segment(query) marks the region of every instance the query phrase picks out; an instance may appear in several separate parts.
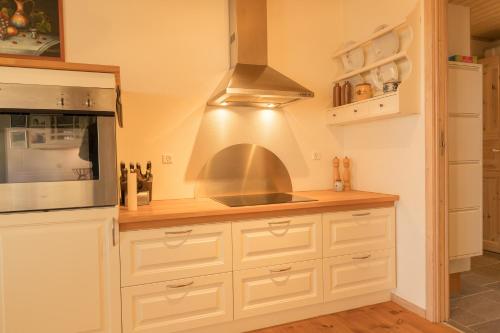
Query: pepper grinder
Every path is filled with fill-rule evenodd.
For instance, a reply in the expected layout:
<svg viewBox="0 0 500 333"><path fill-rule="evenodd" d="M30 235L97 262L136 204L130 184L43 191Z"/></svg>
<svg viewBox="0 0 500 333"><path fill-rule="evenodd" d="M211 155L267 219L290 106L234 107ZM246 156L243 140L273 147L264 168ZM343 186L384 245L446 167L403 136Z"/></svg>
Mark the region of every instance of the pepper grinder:
<svg viewBox="0 0 500 333"><path fill-rule="evenodd" d="M347 157L345 157L343 161L343 168L344 166L343 175L344 187L345 191L351 191L352 189L351 184L350 165L350 159Z"/></svg>
<svg viewBox="0 0 500 333"><path fill-rule="evenodd" d="M344 185L341 179L340 174L340 169L339 171L340 163L340 159L337 157L336 156L333 160L333 173L334 187L336 192L342 192L344 189Z"/></svg>

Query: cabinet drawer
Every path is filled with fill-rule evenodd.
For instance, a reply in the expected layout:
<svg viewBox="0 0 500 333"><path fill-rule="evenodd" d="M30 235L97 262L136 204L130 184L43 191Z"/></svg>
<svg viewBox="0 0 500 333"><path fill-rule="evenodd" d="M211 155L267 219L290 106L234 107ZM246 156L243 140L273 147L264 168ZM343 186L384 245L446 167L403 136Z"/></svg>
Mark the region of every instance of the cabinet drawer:
<svg viewBox="0 0 500 333"><path fill-rule="evenodd" d="M322 276L322 260L314 260L310 261L234 272L234 303L235 319L265 314L318 303L321 303L323 299Z"/></svg>
<svg viewBox="0 0 500 333"><path fill-rule="evenodd" d="M138 286L122 288L123 333L139 332L144 333L165 333L174 332L231 321L233 317L232 272L223 274L213 275L189 279L171 281L163 283L156 283Z"/></svg>
<svg viewBox="0 0 500 333"><path fill-rule="evenodd" d="M395 210L392 206L391 208L386 208L357 211L330 213L324 214L323 219L323 251L324 257L330 257L355 253L366 251L386 249L391 248L395 246Z"/></svg>
<svg viewBox="0 0 500 333"><path fill-rule="evenodd" d="M326 302L352 297L395 288L395 258L394 249L380 251L366 252L353 255L324 259L324 265L323 270L325 287L325 293L324 297Z"/></svg>
<svg viewBox="0 0 500 333"><path fill-rule="evenodd" d="M449 209L452 210L467 208L480 207L482 203L482 166L480 161L476 162L469 162L458 164L449 164Z"/></svg>
<svg viewBox="0 0 500 333"><path fill-rule="evenodd" d="M478 255L482 255L483 236L482 227L483 219L480 209L473 209L475 210L458 211L449 213L449 257L453 258Z"/></svg>
<svg viewBox="0 0 500 333"><path fill-rule="evenodd" d="M321 258L321 215L316 215L300 216L277 218L233 223L233 238L234 270L249 268L260 267L297 261L303 261L311 259Z"/></svg>
<svg viewBox="0 0 500 333"><path fill-rule="evenodd" d="M227 223L178 227L139 231L125 232L121 233L120 247L121 255L122 286L128 286L217 273L228 272L232 270L231 241L231 225Z"/></svg>

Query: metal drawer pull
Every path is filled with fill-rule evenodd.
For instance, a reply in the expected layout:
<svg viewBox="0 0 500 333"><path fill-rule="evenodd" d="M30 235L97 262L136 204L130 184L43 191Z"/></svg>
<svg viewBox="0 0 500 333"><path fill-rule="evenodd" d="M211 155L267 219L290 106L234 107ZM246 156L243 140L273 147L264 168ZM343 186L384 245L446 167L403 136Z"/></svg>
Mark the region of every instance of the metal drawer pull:
<svg viewBox="0 0 500 333"><path fill-rule="evenodd" d="M365 212L367 213L362 213L352 214L353 217L357 217L368 216L372 214L369 212Z"/></svg>
<svg viewBox="0 0 500 333"><path fill-rule="evenodd" d="M500 149L493 148L492 151L494 153L499 153L500 151Z"/></svg>
<svg viewBox="0 0 500 333"><path fill-rule="evenodd" d="M173 289L177 288L181 288L193 285L194 283L194 281L192 281L190 282L185 284L175 285L167 285L167 288L171 288Z"/></svg>
<svg viewBox="0 0 500 333"><path fill-rule="evenodd" d="M286 268L274 270L270 270L271 273L277 273L289 271L293 268L291 266Z"/></svg>
<svg viewBox="0 0 500 333"><path fill-rule="evenodd" d="M365 255L367 256L359 257L352 257L353 260L362 260L367 259L371 257L371 255Z"/></svg>
<svg viewBox="0 0 500 333"><path fill-rule="evenodd" d="M172 235L187 234L192 232L192 229L183 231L169 232L165 232L165 235Z"/></svg>
<svg viewBox="0 0 500 333"><path fill-rule="evenodd" d="M271 222L267 223L270 225L268 226L281 225L285 225L290 224L291 221L282 221L280 222Z"/></svg>

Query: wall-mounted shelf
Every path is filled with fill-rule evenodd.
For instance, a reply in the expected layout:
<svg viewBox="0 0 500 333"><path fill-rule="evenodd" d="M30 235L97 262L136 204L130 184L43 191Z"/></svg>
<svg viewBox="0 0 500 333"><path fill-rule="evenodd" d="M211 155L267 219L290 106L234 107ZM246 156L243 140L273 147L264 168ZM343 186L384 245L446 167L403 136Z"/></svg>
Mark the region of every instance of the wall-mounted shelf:
<svg viewBox="0 0 500 333"><path fill-rule="evenodd" d="M328 125L345 125L372 120L385 118L393 116L399 112L399 92L394 92L374 97L366 100L365 100L338 107L332 108L327 111L327 117L326 121Z"/></svg>
<svg viewBox="0 0 500 333"><path fill-rule="evenodd" d="M387 33L398 29L406 25L408 21L404 20L396 24L389 26L386 27L372 34L372 35L365 39L359 42L357 42L351 45L336 52L333 56L334 58L337 57L341 56L346 53L352 50L365 45L369 43L373 40Z"/></svg>
<svg viewBox="0 0 500 333"><path fill-rule="evenodd" d="M341 73L336 77L334 82L348 80L359 75L364 81L371 82L371 70L375 69L393 62L398 66L400 84L397 92L384 94L380 91L375 91L376 96L370 99L337 107L331 107L326 110L326 124L335 126L353 124L386 118L421 113L421 100L420 96L421 86L421 39L420 35L421 27L421 18L420 9L417 5L407 18L403 21L380 30L359 42L349 46L335 53L334 57L340 60L341 56L357 48L362 48L365 55L365 63L363 67L346 73ZM379 37L391 32L396 32L400 41L400 47L398 53L378 60L374 59L371 42Z"/></svg>
<svg viewBox="0 0 500 333"><path fill-rule="evenodd" d="M334 80L337 81L341 81L360 74L366 72L367 72L373 69L384 65L407 57L407 55L406 51L403 51L386 58L382 59L378 61L367 65L361 68L341 75Z"/></svg>

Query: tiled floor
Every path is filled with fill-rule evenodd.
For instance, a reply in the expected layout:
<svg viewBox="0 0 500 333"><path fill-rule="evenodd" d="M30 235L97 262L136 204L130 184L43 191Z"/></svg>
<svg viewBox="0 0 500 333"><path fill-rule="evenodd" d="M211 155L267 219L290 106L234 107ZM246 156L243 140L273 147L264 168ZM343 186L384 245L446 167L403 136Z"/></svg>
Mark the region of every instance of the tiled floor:
<svg viewBox="0 0 500 333"><path fill-rule="evenodd" d="M467 333L500 333L500 254L485 252L484 256L472 258L472 270L461 274L462 291L461 295L451 298L450 302L451 316L449 323Z"/></svg>

